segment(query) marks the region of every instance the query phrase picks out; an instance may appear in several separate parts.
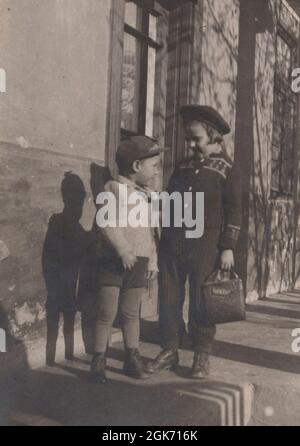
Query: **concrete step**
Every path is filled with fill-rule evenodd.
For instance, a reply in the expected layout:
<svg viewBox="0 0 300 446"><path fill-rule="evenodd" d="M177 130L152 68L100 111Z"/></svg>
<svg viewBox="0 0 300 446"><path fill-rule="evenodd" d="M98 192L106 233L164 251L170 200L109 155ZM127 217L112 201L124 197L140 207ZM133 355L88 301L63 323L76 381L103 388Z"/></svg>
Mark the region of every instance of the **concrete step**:
<svg viewBox="0 0 300 446"><path fill-rule="evenodd" d="M289 426L300 426L300 353L294 352L291 346L294 340L293 331L300 327L300 293L296 291L292 292L276 295L247 306L247 320L245 324L241 323L225 325L219 328L215 350L215 356L219 358L226 358L234 362L230 365L231 373L241 379L250 380L254 387L253 410L250 425Z"/></svg>
<svg viewBox="0 0 300 446"><path fill-rule="evenodd" d="M147 381L135 381L123 375L122 366L124 354L120 331L116 331L113 336L108 365L109 384L105 386L90 385L87 380L91 357L84 354L80 331L76 332L76 360L71 362L63 361L63 340L58 343L58 365L54 368L43 368L45 343L41 340L27 350L27 355L34 370L28 370L27 381L20 386L11 420L12 424L45 425L75 425L172 426L180 425L197 426L219 425L223 426L266 425L300 425L299 403L300 399L300 355L292 351L292 331L300 326L300 300L297 292L273 297L248 306L247 321L219 326L211 360L211 379L202 382L192 381L188 377L194 354L187 345L180 353L180 365L175 374L166 372ZM154 358L159 351L159 332L156 320L143 321L141 351L145 358Z"/></svg>
<svg viewBox="0 0 300 446"><path fill-rule="evenodd" d="M208 381L193 381L188 378L188 368L185 364L187 358L189 363L192 358L192 352L184 352L181 356L181 364L176 373L165 372L146 381L139 381L126 377L122 372L123 350L119 344L111 349L107 372L109 380L108 385L93 385L88 382L90 358L85 356L73 361L65 361L50 369L46 368L30 371L26 382L15 399L15 406L11 408L10 425L28 425L105 426L244 426L250 421L253 403L253 385L236 380L220 380L214 376ZM144 356L153 357L158 347L142 344L141 349Z"/></svg>
<svg viewBox="0 0 300 446"><path fill-rule="evenodd" d="M300 426L300 393L299 386L295 386L287 383L277 384L276 385L263 383L254 387L254 392L252 416L248 426Z"/></svg>

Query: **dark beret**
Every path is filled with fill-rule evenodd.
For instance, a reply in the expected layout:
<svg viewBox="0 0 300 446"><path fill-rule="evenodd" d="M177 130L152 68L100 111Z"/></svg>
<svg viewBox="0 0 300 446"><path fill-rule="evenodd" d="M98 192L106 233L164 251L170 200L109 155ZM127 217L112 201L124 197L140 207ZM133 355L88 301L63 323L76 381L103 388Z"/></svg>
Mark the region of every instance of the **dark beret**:
<svg viewBox="0 0 300 446"><path fill-rule="evenodd" d="M219 113L213 108L209 106L193 105L186 105L181 108L181 116L184 121L189 121L193 120L201 122L209 125L214 128L218 131L223 135L229 134L231 130L229 125Z"/></svg>

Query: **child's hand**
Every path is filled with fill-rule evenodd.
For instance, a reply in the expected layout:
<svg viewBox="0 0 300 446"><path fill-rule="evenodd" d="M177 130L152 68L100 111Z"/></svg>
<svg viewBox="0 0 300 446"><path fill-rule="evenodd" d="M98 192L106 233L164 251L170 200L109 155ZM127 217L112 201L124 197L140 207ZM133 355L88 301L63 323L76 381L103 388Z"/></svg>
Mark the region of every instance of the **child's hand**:
<svg viewBox="0 0 300 446"><path fill-rule="evenodd" d="M158 275L157 271L147 271L146 275L146 279L149 281L150 281L154 280L157 276Z"/></svg>
<svg viewBox="0 0 300 446"><path fill-rule="evenodd" d="M131 270L137 261L137 257L133 254L130 251L129 253L123 254L121 257L122 263L125 270Z"/></svg>
<svg viewBox="0 0 300 446"><path fill-rule="evenodd" d="M231 250L224 250L221 255L221 269L225 271L230 271L234 266L234 258L233 251Z"/></svg>

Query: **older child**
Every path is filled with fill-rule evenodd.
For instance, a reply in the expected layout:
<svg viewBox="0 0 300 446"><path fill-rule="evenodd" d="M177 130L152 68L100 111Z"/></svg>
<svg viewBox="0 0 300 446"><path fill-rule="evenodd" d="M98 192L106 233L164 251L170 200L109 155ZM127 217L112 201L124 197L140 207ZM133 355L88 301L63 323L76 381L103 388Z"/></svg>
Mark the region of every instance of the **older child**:
<svg viewBox="0 0 300 446"><path fill-rule="evenodd" d="M242 195L239 169L233 163L224 150L224 136L230 133L230 127L220 114L212 107L197 105L185 105L181 110L186 139L191 149L192 156L185 159L178 165L169 182L168 190L170 194L176 192L184 198L187 192L192 193L194 203L197 192L204 192L205 232L201 238L189 239L185 237L185 227L180 228L172 227L163 229L160 246L159 264L160 268L160 324L162 337L161 342L163 350L152 363L147 366L147 371L153 373L176 367L179 361L179 344L180 324L182 320L182 309L185 299L185 284L189 278L189 333L193 341L194 361L190 376L195 379L204 379L209 373L209 358L217 327L208 323L202 285L217 266L228 271L234 267L234 252L239 236L242 219Z"/></svg>

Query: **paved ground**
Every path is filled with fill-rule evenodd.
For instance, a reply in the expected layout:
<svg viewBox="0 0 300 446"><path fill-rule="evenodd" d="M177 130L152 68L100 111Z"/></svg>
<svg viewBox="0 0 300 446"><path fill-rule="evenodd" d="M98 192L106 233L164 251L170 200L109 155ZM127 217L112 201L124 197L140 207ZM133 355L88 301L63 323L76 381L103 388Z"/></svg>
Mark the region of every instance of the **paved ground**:
<svg viewBox="0 0 300 446"><path fill-rule="evenodd" d="M181 364L176 373L165 373L145 382L138 382L123 375L121 370L123 355L122 343L114 344L110 351L108 374L110 382L104 386L90 385L87 380L90 357L82 355L72 362L61 362L54 368L42 368L30 371L18 387L18 391L7 387L3 394L8 396L14 394L10 424L39 425L158 426L186 425L191 426L220 425L300 425L300 354L293 353L291 348L293 328L300 328L300 294L288 293L249 306L246 322L230 324L219 327L211 363L212 373L209 380L202 382L191 381L187 376L192 360L192 352L187 350L180 351ZM149 321L144 323L141 353L148 358L154 357L159 350L157 343L157 325Z"/></svg>

